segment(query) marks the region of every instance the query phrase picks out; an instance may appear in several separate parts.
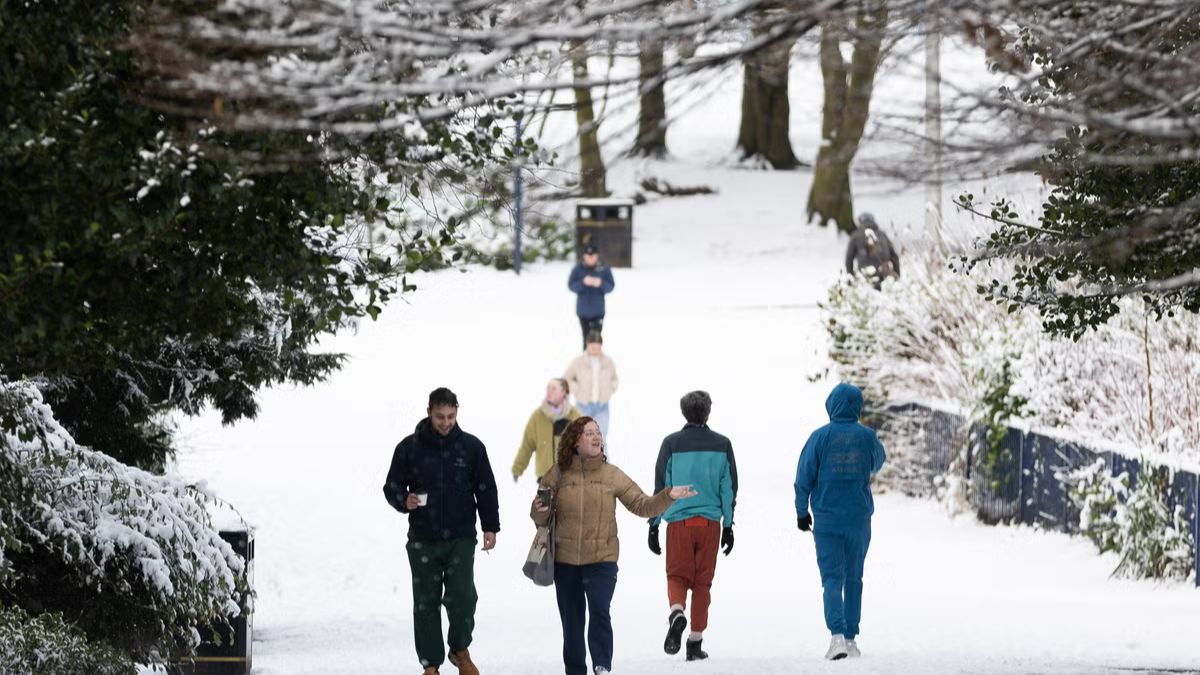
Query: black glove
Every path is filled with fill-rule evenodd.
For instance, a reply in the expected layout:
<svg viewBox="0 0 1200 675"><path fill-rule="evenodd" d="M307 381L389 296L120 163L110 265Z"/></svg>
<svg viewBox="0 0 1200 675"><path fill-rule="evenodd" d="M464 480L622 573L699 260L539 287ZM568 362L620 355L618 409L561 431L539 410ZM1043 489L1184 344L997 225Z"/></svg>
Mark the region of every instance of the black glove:
<svg viewBox="0 0 1200 675"><path fill-rule="evenodd" d="M797 521L797 525L800 530L806 532L810 531L812 526L813 521L811 515L807 514L801 517L798 517Z"/></svg>
<svg viewBox="0 0 1200 675"><path fill-rule="evenodd" d="M734 535L732 527L724 527L722 533L721 542L721 546L724 547L724 555L728 556L734 548Z"/></svg>
<svg viewBox="0 0 1200 675"><path fill-rule="evenodd" d="M656 555L661 555L662 552L659 540L659 527L652 525L649 527L648 538L648 546L651 552Z"/></svg>

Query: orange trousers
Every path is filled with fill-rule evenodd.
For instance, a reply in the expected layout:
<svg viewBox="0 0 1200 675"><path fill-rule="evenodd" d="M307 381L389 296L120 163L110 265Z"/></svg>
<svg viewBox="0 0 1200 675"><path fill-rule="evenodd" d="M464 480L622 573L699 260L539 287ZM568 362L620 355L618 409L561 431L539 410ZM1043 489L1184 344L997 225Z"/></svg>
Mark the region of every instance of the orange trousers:
<svg viewBox="0 0 1200 675"><path fill-rule="evenodd" d="M701 632L707 627L712 585L720 544L721 530L720 523L699 516L668 524L667 531L666 566L669 604L687 607L687 593L690 588L692 594L691 618L690 625L692 631Z"/></svg>

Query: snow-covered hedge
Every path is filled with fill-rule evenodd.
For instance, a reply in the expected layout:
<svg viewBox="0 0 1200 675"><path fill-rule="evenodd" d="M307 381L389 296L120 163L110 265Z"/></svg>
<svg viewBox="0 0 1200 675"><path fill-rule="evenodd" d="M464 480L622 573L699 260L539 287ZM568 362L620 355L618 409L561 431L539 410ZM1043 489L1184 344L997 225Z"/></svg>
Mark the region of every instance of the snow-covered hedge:
<svg viewBox="0 0 1200 675"><path fill-rule="evenodd" d="M1103 448L1122 447L1133 456L1175 467L1200 469L1200 318L1190 313L1155 319L1137 298L1125 299L1119 315L1077 341L1045 335L1037 316L1021 310L1011 311L983 298L978 287L992 282L983 266L966 275L950 269L946 255L935 249L906 256L903 277L885 282L880 292L863 279L846 277L831 289L825 307L831 339L831 356L841 377L860 384L875 401L917 401L948 407L973 419L995 424L1017 419L1038 428Z"/></svg>
<svg viewBox="0 0 1200 675"><path fill-rule="evenodd" d="M44 614L34 617L18 607L0 607L0 673L34 675L132 675L137 669L127 656L104 644L89 642L81 631L69 625L57 614Z"/></svg>
<svg viewBox="0 0 1200 675"><path fill-rule="evenodd" d="M1188 578L1193 568L1193 544L1190 527L1181 505L1169 509L1166 497L1166 481L1162 471L1151 470L1144 473L1131 490L1128 473L1112 476L1102 458L1092 464L1078 469L1069 476L1071 498L1080 509L1080 530L1092 540L1101 552L1114 552L1120 557L1114 575L1135 578Z"/></svg>
<svg viewBox="0 0 1200 675"><path fill-rule="evenodd" d="M1140 458L1145 476L1131 490L1127 479L1104 479L1095 467L1071 477L1074 497L1085 514L1081 526L1102 551L1114 551L1121 556L1116 575L1186 577L1192 571L1191 538L1181 509L1169 507L1162 472L1177 469L1200 470L1200 320L1193 313L1153 318L1139 299L1125 299L1119 315L1077 341L1046 335L1036 315L986 301L979 288L992 282L982 267L965 274L951 270L946 253L935 249L906 256L903 278L886 281L878 291L865 278L844 278L832 288L824 305L831 342L831 356L840 377L862 386L869 400L881 403L916 402L945 408L990 428L982 448L974 448L977 465L986 468L1010 463L1003 440L1010 425L1018 424L1102 450ZM970 498L961 475L966 465L961 447L947 478L959 489L941 492L949 502L959 507ZM1003 278L1003 268L990 271Z"/></svg>
<svg viewBox="0 0 1200 675"><path fill-rule="evenodd" d="M92 640L106 643L141 662L164 661L193 650L200 640L194 626L205 625L222 616L236 616L248 602L243 562L212 526L205 504L214 497L176 477L154 475L122 464L102 454L78 446L57 421L36 388L27 382L0 382L0 535L0 595L24 607L67 615Z"/></svg>

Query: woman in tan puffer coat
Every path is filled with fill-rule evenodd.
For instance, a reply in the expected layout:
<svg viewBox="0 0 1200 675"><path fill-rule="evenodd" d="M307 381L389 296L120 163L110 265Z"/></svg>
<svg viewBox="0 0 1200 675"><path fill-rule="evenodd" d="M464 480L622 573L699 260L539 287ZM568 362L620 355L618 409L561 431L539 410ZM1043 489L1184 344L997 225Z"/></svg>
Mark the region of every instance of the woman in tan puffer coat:
<svg viewBox="0 0 1200 675"><path fill-rule="evenodd" d="M616 518L616 501L620 501L631 513L644 518L660 515L676 501L695 495L688 486L669 487L649 497L620 469L608 463L604 453L602 436L595 421L586 415L571 422L561 437L556 464L539 480L539 488L551 490L555 521L555 587L564 640L563 656L567 675L588 675L586 653L590 650L595 674L600 675L610 672L612 666L613 636L609 609L617 580L619 549ZM530 515L536 524L545 525L551 517L551 505L544 504L540 497L534 500ZM586 652L584 630L585 622L587 626Z"/></svg>

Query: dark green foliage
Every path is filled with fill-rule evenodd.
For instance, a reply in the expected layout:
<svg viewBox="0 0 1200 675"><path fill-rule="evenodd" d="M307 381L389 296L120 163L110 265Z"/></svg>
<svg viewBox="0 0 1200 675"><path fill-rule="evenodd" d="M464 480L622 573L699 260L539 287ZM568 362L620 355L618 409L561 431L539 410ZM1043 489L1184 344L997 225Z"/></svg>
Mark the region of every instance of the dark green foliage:
<svg viewBox="0 0 1200 675"><path fill-rule="evenodd" d="M42 614L34 617L19 608L0 604L0 673L26 673L30 675L132 675L137 672L136 666L124 655L102 644L88 642L82 633L65 622L60 614Z"/></svg>
<svg viewBox="0 0 1200 675"><path fill-rule="evenodd" d="M278 381L316 383L340 365L339 355L310 353L314 339L356 317L375 317L390 294L414 288L403 275L447 264L442 250L456 243L454 218L428 230L418 227L387 199L400 187L416 193L456 185L488 161L496 120L482 117L470 128L427 125L426 164L385 173L347 155L350 146L381 160L405 157L404 138L378 134L351 143L335 138L320 146L305 132L228 132L201 119L167 114L139 55L128 48L131 32L146 20L149 2L129 0L99 3L63 0L31 3L3 2L0 18L0 91L0 301L0 376L37 379L59 418L80 442L134 464L157 470L170 452L170 435L159 418L170 409L193 413L211 403L227 422L256 415L255 390ZM453 170L436 163L451 156Z"/></svg>
<svg viewBox="0 0 1200 675"><path fill-rule="evenodd" d="M168 661L190 654L196 645L192 627L209 625L229 613L233 606L248 610L249 587L243 562L213 528L208 507L214 500L176 476L157 476L124 465L104 454L78 447L56 421L32 383L0 383L0 414L9 430L0 436L0 603L18 606L35 615L59 613L91 641L121 651L123 663Z"/></svg>
<svg viewBox="0 0 1200 675"><path fill-rule="evenodd" d="M574 228L569 224L552 220L532 219L524 226L522 246L522 263L531 263L542 261L566 260L575 255L575 237ZM482 250L477 246L466 249L463 258L464 262L475 262L491 265L500 270L511 270L513 266L513 249L511 241L505 241L495 248L493 252Z"/></svg>
<svg viewBox="0 0 1200 675"><path fill-rule="evenodd" d="M1181 73L1170 60L1194 51L1200 32L1200 11L1183 7L1171 20L1147 21L1154 9L1070 9L1082 32L1093 27L1099 36L1112 29L1110 37L1093 39L1064 55L1055 41L1040 42L1035 31L1024 30L1018 48L1037 66L1046 70L1036 87L1020 96L1020 103L1048 114L1095 116L1094 125L1070 127L1041 160L1040 174L1053 187L1036 225L1022 223L1012 203L1003 198L982 209L972 194L959 197L961 207L993 220L998 226L977 256L961 261L967 266L992 258L1010 258L1016 262L1011 278L980 287L980 292L1013 310L1028 305L1040 311L1046 331L1076 337L1116 315L1121 297L1142 296L1156 317L1182 310L1200 312L1200 280L1186 278L1200 267L1200 163L1192 159L1200 148L1194 140L1172 140L1157 130L1169 126L1172 117L1160 115L1162 102L1152 90L1173 91L1170 81ZM1172 115L1195 118L1196 103L1180 101L1170 111ZM1110 49L1118 36L1140 44L1137 51ZM1032 23L1047 17L1030 17Z"/></svg>
<svg viewBox="0 0 1200 675"><path fill-rule="evenodd" d="M1009 432L1009 424L1012 418L1017 417L1024 413L1028 401L1025 397L1012 393L1013 378L1010 362L1006 359L997 379L983 398L982 403L985 420L985 434L987 445L984 460L986 475L990 477L992 490L1007 489L1015 472L1000 472L1000 467L1011 463L1014 459L1011 451L1003 444Z"/></svg>

